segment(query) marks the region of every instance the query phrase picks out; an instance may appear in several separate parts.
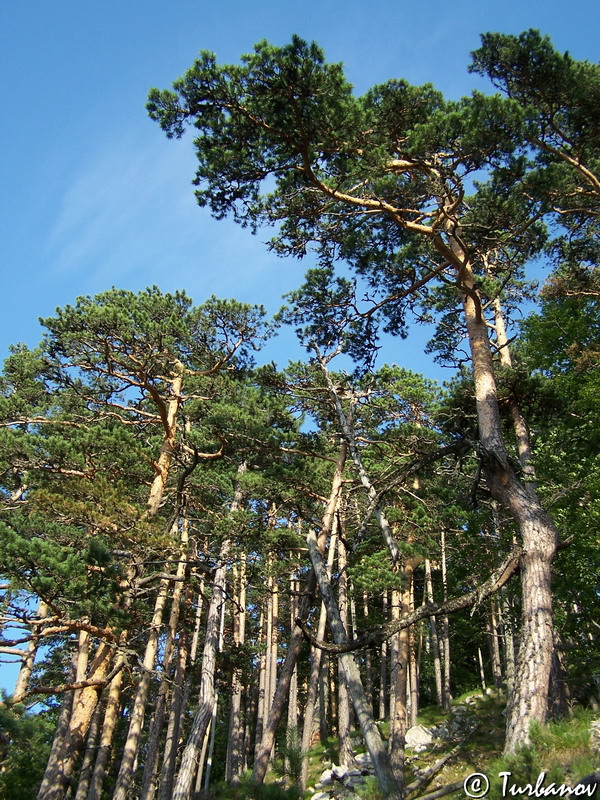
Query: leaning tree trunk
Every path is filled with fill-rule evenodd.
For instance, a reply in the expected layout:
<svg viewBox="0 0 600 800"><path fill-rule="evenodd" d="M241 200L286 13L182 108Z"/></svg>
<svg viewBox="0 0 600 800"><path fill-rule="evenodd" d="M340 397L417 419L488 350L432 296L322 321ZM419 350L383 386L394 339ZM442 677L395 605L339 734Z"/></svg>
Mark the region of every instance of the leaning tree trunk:
<svg viewBox="0 0 600 800"><path fill-rule="evenodd" d="M542 506L533 486L519 480L510 463L502 435L495 377L487 326L473 273L461 251L461 283L464 291L463 304L472 358L482 463L491 494L509 510L520 529L523 551L521 564L522 584L522 629L514 690L508 704L505 752L512 753L518 746L529 743L529 730L532 722L544 723L546 716L549 681L554 643L552 616L551 563L556 550L557 538L556 528Z"/></svg>

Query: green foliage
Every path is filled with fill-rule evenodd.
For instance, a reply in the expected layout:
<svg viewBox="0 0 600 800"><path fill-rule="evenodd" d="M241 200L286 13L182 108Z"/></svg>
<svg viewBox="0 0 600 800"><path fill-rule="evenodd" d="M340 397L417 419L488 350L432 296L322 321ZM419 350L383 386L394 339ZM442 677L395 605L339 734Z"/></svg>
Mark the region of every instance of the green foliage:
<svg viewBox="0 0 600 800"><path fill-rule="evenodd" d="M0 798L7 800L29 800L36 795L50 751L56 722L55 714L26 713L21 706L11 707L0 703Z"/></svg>
<svg viewBox="0 0 600 800"><path fill-rule="evenodd" d="M266 782L262 784L257 784L253 782L250 776L244 776L237 786L219 785L209 791L207 798L210 800L298 800L299 795L298 790L293 788L287 789L275 783Z"/></svg>

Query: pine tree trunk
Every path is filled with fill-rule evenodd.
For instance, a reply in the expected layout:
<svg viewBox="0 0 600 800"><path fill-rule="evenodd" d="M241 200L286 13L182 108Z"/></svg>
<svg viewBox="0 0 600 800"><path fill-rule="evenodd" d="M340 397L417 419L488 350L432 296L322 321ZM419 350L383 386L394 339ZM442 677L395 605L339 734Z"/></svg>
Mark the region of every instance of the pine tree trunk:
<svg viewBox="0 0 600 800"><path fill-rule="evenodd" d="M506 587L501 588L501 603L499 609L501 614L503 634L505 671L507 688L507 695L511 697L514 684L516 662L514 638L510 613L511 602L506 592Z"/></svg>
<svg viewBox="0 0 600 800"><path fill-rule="evenodd" d="M443 707L443 696L442 673L440 654L440 648L437 627L437 621L434 614L430 619L431 645L433 661L436 696L438 706ZM430 559L425 559L425 584L427 600L430 604L434 602L433 586Z"/></svg>
<svg viewBox="0 0 600 800"><path fill-rule="evenodd" d="M297 625L293 631L288 644L286 658L281 670L280 678L264 730L260 747L256 755L252 778L257 783L263 783L276 733L289 691L289 685L304 639L302 631ZM333 521L339 498L342 482L342 476L346 460L347 450L347 445L344 441L341 446L332 481L331 492L323 518L321 531L319 537L319 548L323 553L326 540L332 528ZM309 579L305 595L299 609L299 618L306 619L310 609L312 596L316 587L316 579L313 571Z"/></svg>
<svg viewBox="0 0 600 800"><path fill-rule="evenodd" d="M369 648L365 654L365 689L371 710L374 710L373 685L373 679L372 656L371 651ZM368 625L369 609L369 601L368 592L363 592L363 614L367 627Z"/></svg>
<svg viewBox="0 0 600 800"><path fill-rule="evenodd" d="M386 708L387 698L386 694L387 674L387 661L388 647L387 640L381 643L380 662L380 675L379 698L379 706L378 719L382 721L386 719ZM383 619L387 622L388 612L388 594L384 590L382 599L383 609Z"/></svg>
<svg viewBox="0 0 600 800"><path fill-rule="evenodd" d="M419 708L419 688L420 678L419 674L420 662L417 656L415 636L415 629L413 625L408 629L409 635L409 664L410 686L410 716L411 726L417 725L417 720ZM408 581L408 603L409 613L413 612L415 608L414 591L414 565L409 563L405 569Z"/></svg>
<svg viewBox="0 0 600 800"><path fill-rule="evenodd" d="M35 625L34 629L39 633L33 633L27 647L27 653L23 660L16 682L12 698L12 704L21 703L26 694L33 669L41 637L39 636L40 626ZM47 615L48 607L46 603L40 600L36 615L37 620L43 619Z"/></svg>
<svg viewBox="0 0 600 800"><path fill-rule="evenodd" d="M390 694L393 699L390 711L390 738L389 743L392 769L399 785L403 787L404 777L405 747L405 739L407 727L407 677L409 661L409 632L407 628L393 636L391 644L391 661ZM392 589L391 619L400 619L408 610L407 603L400 590Z"/></svg>
<svg viewBox="0 0 600 800"><path fill-rule="evenodd" d="M338 676L338 727L339 749L339 764L351 767L355 765L350 734L351 730L351 713L349 691L346 674L341 659L338 658L337 670ZM338 602L340 619L346 639L350 639L349 626L349 611L348 588L347 561L346 548L341 536L338 542Z"/></svg>
<svg viewBox="0 0 600 800"><path fill-rule="evenodd" d="M318 699L322 658L322 651L318 648L312 647L311 652L310 670L307 697L305 708L302 741L301 747L304 754L302 768L302 775L300 784L302 793L306 790L306 785L309 764L308 751L311 746L314 721L314 715ZM336 518L335 516L327 557L327 574L331 578L334 558L337 546L337 529ZM323 602L321 605L317 629L317 638L322 641L325 635L327 620L327 613Z"/></svg>
<svg viewBox="0 0 600 800"><path fill-rule="evenodd" d="M489 646L493 680L495 688L499 689L503 682L499 643L499 637L496 613L496 606L493 599L490 604L488 616L486 622L486 630Z"/></svg>
<svg viewBox="0 0 600 800"><path fill-rule="evenodd" d="M518 746L529 743L529 729L533 721L542 723L546 720L549 682L553 650L551 563L555 553L557 540L556 528L542 506L532 485L520 482L510 464L502 435L493 363L487 328L472 271L461 252L461 278L465 293L463 303L472 357L480 441L483 449L482 459L487 482L492 496L510 511L519 526L524 553L521 562L522 588L522 629L515 683L508 705L505 753L513 753Z"/></svg>
<svg viewBox="0 0 600 800"><path fill-rule="evenodd" d="M75 794L74 800L86 800L88 793L94 766L101 726L102 712L102 705L98 703L91 722L86 743L86 748L82 764L80 769L77 790Z"/></svg>
<svg viewBox="0 0 600 800"><path fill-rule="evenodd" d="M163 615L167 600L170 581L162 579L159 586L143 661L143 670L138 687L130 717L130 723L127 737L124 745L122 759L112 800L126 800L128 791L134 777L134 765L137 757L139 741L143 725L146 706L156 659Z"/></svg>
<svg viewBox="0 0 600 800"><path fill-rule="evenodd" d="M201 675L199 705L197 709L183 754L172 800L189 800L196 771L201 748L213 714L215 699L215 681L216 659L219 646L221 609L225 601L226 589L227 558L231 548L231 541L226 539L222 544L219 559L219 564L215 572L212 596L208 611L201 669ZM231 507L231 512L237 511L241 505L242 493L238 486ZM238 475L244 474L246 470L245 462L238 467Z"/></svg>
<svg viewBox="0 0 600 800"><path fill-rule="evenodd" d="M98 750L87 796L87 800L100 800L104 780L110 756L115 729L118 721L121 691L123 682L124 674L123 668L125 660L123 655L118 655L114 665L118 670L110 682ZM119 643L124 646L127 634L123 634Z"/></svg>
<svg viewBox="0 0 600 800"><path fill-rule="evenodd" d="M92 661L86 679L100 682L98 686L89 686L74 692L72 711L66 733L61 737L56 749L51 755L36 800L62 800L70 783L78 754L83 747L98 700L102 682L108 671L112 654L112 647L105 642L101 642Z"/></svg>
<svg viewBox="0 0 600 800"><path fill-rule="evenodd" d="M225 775L228 782L237 782L243 771L243 738L242 695L243 691L242 676L242 670L240 666L234 665L232 677L228 744ZM246 567L245 556L242 555L240 570L234 564L233 571L233 592L234 602L232 610L233 632L233 641L234 647L237 651L245 642L246 598Z"/></svg>
<svg viewBox="0 0 600 800"><path fill-rule="evenodd" d="M447 615L443 615L441 620L442 626L442 644L443 666L443 707L445 711L449 711L451 707L452 696L451 691L451 671L450 648L449 625L449 619ZM442 527L441 534L441 555L442 585L443 601L447 602L448 598L447 579L447 565L445 532Z"/></svg>
<svg viewBox="0 0 600 800"><path fill-rule="evenodd" d="M481 649L482 648L478 647L477 652L478 663L480 675L480 680L484 695L487 691L487 687L483 659Z"/></svg>
<svg viewBox="0 0 600 800"><path fill-rule="evenodd" d="M268 629L267 622L267 600L264 604L264 608L261 611L259 622L259 635L258 646L263 650L260 656L258 675L258 681L257 710L255 730L255 763L260 750L265 723L266 711L266 700L267 666L268 656L267 633Z"/></svg>
<svg viewBox="0 0 600 800"><path fill-rule="evenodd" d="M209 731L209 738L204 781L204 794L208 793L212 769L216 732L218 707L219 701L219 692L215 688L213 710ZM225 614L225 603L223 602L221 606L220 626L218 648L217 652L222 652ZM199 786L199 780L196 785Z"/></svg>
<svg viewBox="0 0 600 800"><path fill-rule="evenodd" d="M145 764L141 784L139 800L153 800L156 790L156 776L159 758L159 748L163 727L170 682L169 678L175 649L175 643L179 621L181 604L187 567L189 538L189 523L187 514L183 514L181 527L180 556L175 574L176 578L171 599L171 606L161 668L161 679L146 748Z"/></svg>
<svg viewBox="0 0 600 800"><path fill-rule="evenodd" d="M369 752L381 790L391 800L401 800L402 795L401 788L398 784L392 771L386 750L373 716L369 709L357 664L352 653L345 653L340 656L342 662L354 708L366 746ZM310 530L307 539L312 564L327 611L334 642L338 644L347 644L347 639L321 556L314 531Z"/></svg>
<svg viewBox="0 0 600 800"><path fill-rule="evenodd" d="M148 502L148 515L153 517L157 513L163 496L175 448L177 428L177 417L182 401L182 390L184 370L184 365L180 362L176 362L174 371L171 377L171 398L168 404L163 422L164 436L160 454L155 466L155 477L151 485Z"/></svg>

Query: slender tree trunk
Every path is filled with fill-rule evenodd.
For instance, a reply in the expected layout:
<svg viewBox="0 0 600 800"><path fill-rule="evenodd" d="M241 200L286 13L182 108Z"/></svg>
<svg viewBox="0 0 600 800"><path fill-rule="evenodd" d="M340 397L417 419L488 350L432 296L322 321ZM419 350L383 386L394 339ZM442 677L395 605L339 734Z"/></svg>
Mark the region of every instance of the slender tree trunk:
<svg viewBox="0 0 600 800"><path fill-rule="evenodd" d="M114 733L118 720L120 704L120 698L124 675L123 667L125 662L124 656L120 653L115 661L115 666L118 670L110 682L109 687L99 745L96 756L96 760L87 795L87 800L100 800L103 783L110 757ZM119 642L121 646L125 645L127 633L123 633Z"/></svg>
<svg viewBox="0 0 600 800"><path fill-rule="evenodd" d="M321 742L326 742L330 735L330 721L333 722L333 718L330 712L330 683L329 679L330 671L330 657L328 653L322 654L319 681L319 738Z"/></svg>
<svg viewBox="0 0 600 800"><path fill-rule="evenodd" d="M219 692L216 688L214 695L214 700L213 711L210 726L210 733L204 780L204 794L208 793L212 769L216 732L218 706L219 702ZM224 623L225 617L225 603L222 603L221 608L220 626L218 648L218 652L222 652L223 646Z"/></svg>
<svg viewBox="0 0 600 800"><path fill-rule="evenodd" d="M289 685L304 638L300 627L296 626L290 638L288 645L286 658L281 670L280 678L264 731L260 747L255 759L253 770L253 780L257 783L263 783L277 730L289 690ZM323 553L326 540L331 530L342 484L342 476L346 460L347 450L347 444L342 442L332 481L331 492L323 518L321 531L319 537L319 548ZM316 579L313 571L309 579L305 595L299 609L299 618L306 619L311 605L311 598L316 588Z"/></svg>
<svg viewBox="0 0 600 800"><path fill-rule="evenodd" d="M357 664L352 653L345 653L340 656L345 672L352 701L365 743L370 755L381 790L391 800L401 800L402 795L401 788L397 783L391 768L386 750L373 716L368 707ZM326 607L334 641L338 644L344 644L348 642L322 559L315 534L311 529L307 538L311 560Z"/></svg>
<svg viewBox="0 0 600 800"><path fill-rule="evenodd" d="M258 674L258 684L257 711L255 731L255 762L259 753L265 724L266 710L266 689L267 679L268 643L267 634L268 630L267 619L267 612L268 598L267 598L261 611L259 622L259 647L263 648L260 658Z"/></svg>
<svg viewBox="0 0 600 800"><path fill-rule="evenodd" d="M170 683L169 679L175 648L185 577L188 570L187 565L189 541L189 522L187 513L183 513L181 525L180 556L175 574L176 578L172 592L170 613L162 660L161 679L146 748L145 764L141 784L139 800L153 800L156 790L156 775L158 767L160 741L163 730L167 699Z"/></svg>
<svg viewBox="0 0 600 800"><path fill-rule="evenodd" d="M387 673L387 659L388 647L387 640L381 643L380 664L380 675L379 698L379 710L378 717L382 722L386 717L386 707L387 699L386 695ZM384 590L382 599L383 609L383 619L387 622L388 594Z"/></svg>
<svg viewBox="0 0 600 800"><path fill-rule="evenodd" d="M228 745L226 763L226 781L231 782L237 782L243 771L243 733L244 729L242 713L242 696L243 690L241 666L234 665L232 677ZM240 567L233 566L233 580L234 588L233 595L235 602L232 612L233 632L233 641L234 647L237 651L245 642L246 598L246 565L245 558L243 554Z"/></svg>
<svg viewBox="0 0 600 800"><path fill-rule="evenodd" d="M350 767L354 766L354 757L352 749L350 717L351 713L349 691L346 675L341 659L338 657L338 722L339 754L340 764ZM349 626L349 609L347 563L346 548L341 536L338 542L338 600L340 619L346 639L350 639Z"/></svg>
<svg viewBox="0 0 600 800"><path fill-rule="evenodd" d="M98 744L98 739L101 730L102 710L102 704L98 703L89 728L85 753L79 775L77 790L75 794L74 800L86 800L92 776Z"/></svg>
<svg viewBox="0 0 600 800"><path fill-rule="evenodd" d="M311 657L308 690L304 718L302 741L303 762L302 766L301 791L305 791L309 764L308 751L312 743L312 736L314 720L314 714L318 699L322 658L322 651L314 646L311 650ZM337 544L337 527L336 523L337 517L335 517L327 556L327 574L331 577L333 565ZM317 629L317 639L322 640L325 635L327 620L327 614L324 603L321 603L319 619Z"/></svg>
<svg viewBox="0 0 600 800"><path fill-rule="evenodd" d="M215 699L215 680L216 658L219 644L221 607L225 600L227 560L231 547L231 541L227 539L222 544L219 559L219 564L215 572L212 596L208 612L202 662L199 705L197 709L183 754L178 776L173 793L173 800L189 800L201 746L212 717ZM238 486L231 507L231 512L237 511L241 505L242 493ZM244 462L238 469L238 475L242 475L247 470Z"/></svg>
<svg viewBox="0 0 600 800"><path fill-rule="evenodd" d="M177 652L174 679L163 751L163 758L158 787L158 800L170 800L171 796L176 764L177 748L179 741L183 712L188 703L184 700L188 656L192 666L195 661L195 654L191 647L187 630L185 624L180 632L177 644ZM199 625L202 607L202 599L200 595L196 612L196 624ZM191 604L191 590L188 586L186 590L186 606ZM186 691L189 697L189 684Z"/></svg>
<svg viewBox="0 0 600 800"><path fill-rule="evenodd" d="M451 668L450 651L449 620L448 615L443 615L441 620L442 626L443 675L443 707L445 711L449 711L451 706L452 697L451 690ZM441 534L441 555L442 585L443 601L447 602L448 598L447 575L447 561L445 532L442 527Z"/></svg>
<svg viewBox="0 0 600 800"><path fill-rule="evenodd" d="M405 749L405 739L407 727L407 674L409 662L409 630L405 629L394 635L391 644L391 662L390 695L394 695L390 711L390 753L392 769L399 785L403 787L404 775ZM403 593L396 589L392 590L391 619L399 619L408 609L405 596L406 587Z"/></svg>
<svg viewBox="0 0 600 800"><path fill-rule="evenodd" d="M68 734L70 720L72 715L73 707L73 692L67 692L63 694L61 705L61 709L54 734L52 745L45 774L38 795L39 798L51 764L53 770L58 763L60 753L64 752L66 739ZM77 668L78 652L73 655L70 671L69 672L71 678L75 676Z"/></svg>
<svg viewBox="0 0 600 800"><path fill-rule="evenodd" d="M481 649L480 647L477 648L478 666L479 664L480 679L483 693L485 694L487 691L487 687L483 659Z"/></svg>
<svg viewBox="0 0 600 800"><path fill-rule="evenodd" d="M499 637L496 613L496 608L494 600L492 599L486 621L486 630L489 646L493 680L495 688L499 689L503 685L502 672L499 643Z"/></svg>
<svg viewBox="0 0 600 800"><path fill-rule="evenodd" d="M372 656L371 651L369 648L365 654L365 689L370 707L373 711L374 706L373 697L373 679ZM366 623L368 623L369 611L369 597L367 592L363 592L363 615Z"/></svg>
<svg viewBox="0 0 600 800"><path fill-rule="evenodd" d="M510 612L510 600L506 592L505 586L503 587L500 594L501 600L499 610L501 615L503 635L504 651L504 659L507 690L507 696L511 695L514 683L516 660L514 639L512 623Z"/></svg>
<svg viewBox="0 0 600 800"><path fill-rule="evenodd" d="M162 579L159 586L142 665L143 669L131 713L128 734L124 746L122 759L112 800L126 800L128 791L134 776L134 767L137 756L139 741L142 730L148 696L155 664L163 615L167 600L170 581Z"/></svg>
<svg viewBox="0 0 600 800"><path fill-rule="evenodd" d="M39 632L41 627L36 625L34 629L38 633L33 633L27 647L27 653L23 660L17 679L12 699L12 703L20 703L24 698L27 691L34 665L41 637ZM36 615L36 619L42 619L47 616L48 608L46 603L40 600Z"/></svg>
<svg viewBox="0 0 600 800"><path fill-rule="evenodd" d="M440 657L440 650L436 618L434 614L430 619L431 647L433 660L437 705L443 708L443 696L442 671ZM425 583L427 600L430 604L434 602L433 586L430 559L425 559Z"/></svg>
<svg viewBox="0 0 600 800"><path fill-rule="evenodd" d="M417 657L415 635L415 627L411 626L408 630L409 636L409 664L410 686L410 714L411 726L416 726L419 708L419 681L420 683L419 670L420 664ZM413 612L415 608L414 593L414 565L410 564L405 570L408 569L408 604L409 613Z"/></svg>

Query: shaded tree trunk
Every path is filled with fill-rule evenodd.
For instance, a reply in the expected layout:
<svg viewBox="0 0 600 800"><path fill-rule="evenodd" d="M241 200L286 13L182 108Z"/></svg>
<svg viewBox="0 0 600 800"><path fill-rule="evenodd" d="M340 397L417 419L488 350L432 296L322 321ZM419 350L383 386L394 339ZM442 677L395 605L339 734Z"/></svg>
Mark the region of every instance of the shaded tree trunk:
<svg viewBox="0 0 600 800"><path fill-rule="evenodd" d="M232 677L229 722L229 733L225 775L228 782L237 782L243 770L243 739L244 729L242 711L242 696L243 690L241 665L234 664ZM239 570L235 564L233 568L234 602L232 611L233 645L237 652L245 642L246 604L246 564L245 557L243 554Z"/></svg>
<svg viewBox="0 0 600 800"><path fill-rule="evenodd" d="M215 698L215 680L216 658L219 645L221 608L225 601L226 587L227 558L231 548L231 540L225 539L221 547L218 566L215 572L212 596L208 612L202 661L199 705L197 709L183 754L178 776L173 793L173 800L188 800L190 795L198 764L200 750L213 714ZM231 505L231 512L237 511L241 505L242 493L238 486ZM246 464L242 463L238 469L238 476L246 472Z"/></svg>
<svg viewBox="0 0 600 800"><path fill-rule="evenodd" d="M391 768L386 750L373 716L368 707L357 664L352 653L345 653L340 656L345 672L351 698L366 746L369 752L381 790L391 800L401 800L402 793ZM347 639L339 613L322 560L315 533L310 530L307 539L311 560L321 593L327 609L333 640L338 644L347 644Z"/></svg>
<svg viewBox="0 0 600 800"><path fill-rule="evenodd" d="M437 621L435 615L431 615L430 620L431 646L434 671L434 676L437 702L438 706L443 707L443 695L442 672L440 656L440 648L437 627ZM425 584L427 600L430 604L434 602L433 586L430 559L425 559Z"/></svg>
<svg viewBox="0 0 600 800"><path fill-rule="evenodd" d="M296 626L290 638L288 645L286 658L281 670L280 678L264 731L259 749L256 755L253 771L253 780L257 783L262 783L266 774L269 758L272 751L275 736L289 690L289 685L304 638L300 627ZM332 481L331 492L323 518L319 541L320 552L324 552L326 540L331 530L342 484L342 476L346 460L347 450L347 444L342 442ZM316 588L316 579L313 571L309 579L306 589L306 593L300 605L298 617L303 620L307 618L312 601L312 596Z"/></svg>

